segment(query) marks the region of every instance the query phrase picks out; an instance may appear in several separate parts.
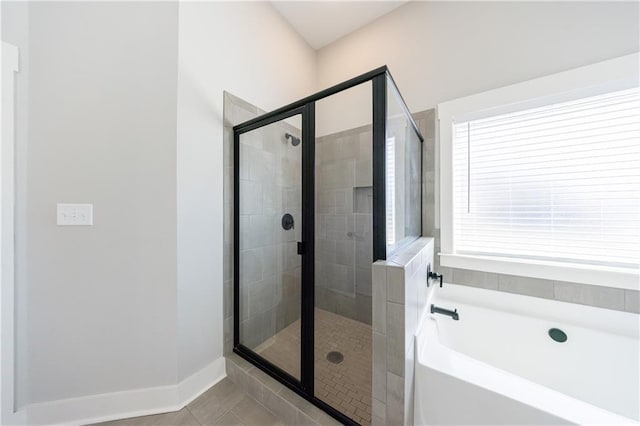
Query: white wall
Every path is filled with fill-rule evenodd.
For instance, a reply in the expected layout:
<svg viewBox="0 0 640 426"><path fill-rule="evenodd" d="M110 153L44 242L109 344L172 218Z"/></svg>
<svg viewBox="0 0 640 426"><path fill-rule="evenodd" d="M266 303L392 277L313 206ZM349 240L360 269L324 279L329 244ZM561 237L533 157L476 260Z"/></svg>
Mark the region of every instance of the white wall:
<svg viewBox="0 0 640 426"><path fill-rule="evenodd" d="M29 403L176 383L176 347L176 210L175 155L177 56L177 4L167 3L41 3L30 3L29 18L30 29L29 128L27 191L28 344L27 353L18 355L29 363ZM56 227L55 206L57 202L94 203L94 227Z"/></svg>
<svg viewBox="0 0 640 426"><path fill-rule="evenodd" d="M17 331L18 407L38 402L176 383L176 307L175 154L177 63L177 5L168 3L40 3L3 5L3 19L10 23L19 16L22 27L2 36L14 37L28 31L18 42L23 60L28 62L28 101L23 103L19 86L17 117L28 115L28 139L18 136L17 163L18 218L25 224L17 229L17 261L29 274L17 276ZM55 206L57 202L86 202L94 204L94 226L75 228L55 226Z"/></svg>
<svg viewBox="0 0 640 426"><path fill-rule="evenodd" d="M176 384L222 357L223 234L222 229L223 126L222 121L223 89L239 95L269 110L311 93L315 88L315 53L267 3L28 3L3 3L3 38L20 46L28 71L19 76L25 87L18 94L18 130L23 117L23 132L18 137L18 215L24 219L24 229L18 231L18 262L29 274L19 278L17 307L24 307L17 320L18 406L82 396ZM94 204L94 227L62 228L55 225L56 202L86 202Z"/></svg>
<svg viewBox="0 0 640 426"><path fill-rule="evenodd" d="M15 152L14 166L15 180L15 195L14 230L18 237L14 242L15 262L14 269L14 296L15 302L14 321L18 328L15 332L18 339L14 342L15 354L26 353L26 316L27 293L25 284L26 280L26 237L26 191L24 190L26 182L28 134L28 84L29 66L28 41L29 37L28 2L2 2L1 7L2 40L19 47L19 72L15 76ZM15 385L14 390L18 403L26 400L26 383L28 379L28 368L26 360L15 356Z"/></svg>
<svg viewBox="0 0 640 426"><path fill-rule="evenodd" d="M411 111L416 112L431 108L440 102L631 53L640 50L638 2L411 2L357 31L320 50L317 57L319 88L324 88L384 64L388 65L395 80ZM346 120L346 112L338 110L330 121L342 122ZM351 118L354 126L367 122L370 117L356 116Z"/></svg>
<svg viewBox="0 0 640 426"><path fill-rule="evenodd" d="M177 170L178 174L178 283L179 377L183 377L223 354L223 273L229 280L230 268L223 268L223 89L267 110L275 109L315 91L315 53L266 2L202 3L180 3L179 45ZM225 239L230 242L230 233Z"/></svg>
<svg viewBox="0 0 640 426"><path fill-rule="evenodd" d="M2 2L3 39L20 46L22 73L18 76L17 127L17 267L17 384L19 409L41 402L106 393L173 385L209 366L222 356L223 307L222 224L223 129L222 122L223 89L239 95L269 110L311 93L315 88L315 53L267 3L127 3L55 2L20 3ZM94 227L64 228L55 226L56 202L86 202L94 204ZM46 408L38 406L38 418L46 418ZM74 418L72 413L60 413L63 419ZM98 406L90 415L101 415Z"/></svg>

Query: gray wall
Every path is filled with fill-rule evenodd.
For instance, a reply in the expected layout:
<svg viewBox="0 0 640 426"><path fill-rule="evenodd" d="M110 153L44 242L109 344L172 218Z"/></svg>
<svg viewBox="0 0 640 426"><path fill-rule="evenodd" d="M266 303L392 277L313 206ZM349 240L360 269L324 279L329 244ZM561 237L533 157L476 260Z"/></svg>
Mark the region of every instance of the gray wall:
<svg viewBox="0 0 640 426"><path fill-rule="evenodd" d="M435 107L438 103L640 51L640 6L638 2L592 1L411 1L371 23L319 50L317 55L318 87L325 88L384 64L388 66L411 111L418 112ZM365 109L355 109L346 114L339 108L328 109L323 121L344 129L369 123L370 113ZM341 104L366 105L367 98L364 92L353 92L341 100Z"/></svg>
<svg viewBox="0 0 640 426"><path fill-rule="evenodd" d="M24 272L18 275L17 361L27 366L18 370L18 406L36 402L175 383L176 347L176 308L175 299L176 257L175 143L176 127L177 44L177 4L168 3L29 3L28 9L28 46L20 45L22 55L28 55L28 105L18 104L18 116L28 115L28 140L19 139L17 191L19 195L18 262ZM56 227L54 206L59 202L94 203L94 227Z"/></svg>

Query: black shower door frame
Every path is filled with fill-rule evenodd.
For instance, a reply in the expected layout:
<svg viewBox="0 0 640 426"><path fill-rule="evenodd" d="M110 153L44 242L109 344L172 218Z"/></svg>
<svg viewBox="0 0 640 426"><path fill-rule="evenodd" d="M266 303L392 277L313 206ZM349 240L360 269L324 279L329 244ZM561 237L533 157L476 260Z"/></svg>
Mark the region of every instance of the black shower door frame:
<svg viewBox="0 0 640 426"><path fill-rule="evenodd" d="M315 197L314 191L315 145L315 103L311 102L302 106L273 114L268 114L234 128L234 200L239 200L240 135L297 115L302 115L302 168L301 239L298 243L298 253L301 257L301 356L300 381L276 365L262 357L239 341L240 331L239 326L240 310L240 284L239 280L240 264L239 244L240 238L240 225L239 202L234 203L234 351L247 359L303 396L312 395L314 382L313 375L313 359L313 340L314 318L313 312L314 294L314 221Z"/></svg>
<svg viewBox="0 0 640 426"><path fill-rule="evenodd" d="M283 107L233 127L234 135L234 280L234 352L253 364L341 422L347 425L358 425L353 420L314 395L314 350L315 346L314 327L315 289L314 266L315 218L315 102L366 82L372 81L373 197L373 261L387 259L386 242L386 224L385 181L387 82L397 88L386 65ZM254 351L240 343L240 296L240 209L239 205L240 193L239 175L240 155L240 138L242 134L285 119L295 115L302 115L302 228L300 246L301 258L301 350L300 381ZM401 96L400 103L412 126L422 142L422 136Z"/></svg>

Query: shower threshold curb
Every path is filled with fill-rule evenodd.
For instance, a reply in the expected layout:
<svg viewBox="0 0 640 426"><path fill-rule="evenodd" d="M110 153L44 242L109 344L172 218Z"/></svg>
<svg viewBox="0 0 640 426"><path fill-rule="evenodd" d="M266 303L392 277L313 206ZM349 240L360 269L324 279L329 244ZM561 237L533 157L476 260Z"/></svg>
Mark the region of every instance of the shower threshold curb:
<svg viewBox="0 0 640 426"><path fill-rule="evenodd" d="M236 354L232 353L225 356L226 372L231 381L283 420L288 425L342 425L338 421L317 407L242 358Z"/></svg>

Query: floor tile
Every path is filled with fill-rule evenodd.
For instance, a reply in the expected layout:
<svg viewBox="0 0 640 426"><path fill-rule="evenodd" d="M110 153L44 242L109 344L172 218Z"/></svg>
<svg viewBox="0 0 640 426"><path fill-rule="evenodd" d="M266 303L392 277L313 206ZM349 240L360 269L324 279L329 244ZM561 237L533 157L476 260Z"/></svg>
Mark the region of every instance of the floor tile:
<svg viewBox="0 0 640 426"><path fill-rule="evenodd" d="M372 358L372 330L370 325L349 318L316 308L315 313L315 395L361 424L370 424L371 420ZM259 353L289 371L299 374L300 362L298 353L291 351L291 347L300 345L300 321L298 320L282 330L274 337L259 347ZM333 351L338 352L343 356L343 360L337 364L329 361L326 356ZM314 418L313 413L306 413Z"/></svg>
<svg viewBox="0 0 640 426"><path fill-rule="evenodd" d="M241 421L241 419L231 412L227 413L213 423L212 422L212 426L246 426L246 424Z"/></svg>
<svg viewBox="0 0 640 426"><path fill-rule="evenodd" d="M202 424L215 424L215 421L220 418L242 400L245 395L230 379L225 378L188 405L187 407L196 419Z"/></svg>
<svg viewBox="0 0 640 426"><path fill-rule="evenodd" d="M251 426L258 425L262 426L279 425L284 425L284 423L282 422L263 406L249 396L245 396L236 406L232 408L231 412L241 420L244 425Z"/></svg>
<svg viewBox="0 0 640 426"><path fill-rule="evenodd" d="M192 414L185 408L179 411L154 415L137 417L102 423L98 424L102 426L150 426L154 425L163 426L199 426L200 424Z"/></svg>
<svg viewBox="0 0 640 426"><path fill-rule="evenodd" d="M180 411L149 416L144 416L104 423L110 426L197 426L201 425L222 426L236 426L301 425L314 422L324 425L335 425L340 424L322 411L238 357L233 355L250 373L252 378L263 385L264 401L259 402L227 377L208 390ZM316 394L326 402L363 425L371 424L371 365L372 331L370 325L316 308L316 360L315 364ZM292 345L299 345L300 322L296 321L282 331L269 342L264 342L260 348L262 354L267 351L272 358L289 362L291 370L299 372L299 355L288 352ZM340 352L344 358L338 364L328 361L327 354L332 351Z"/></svg>

